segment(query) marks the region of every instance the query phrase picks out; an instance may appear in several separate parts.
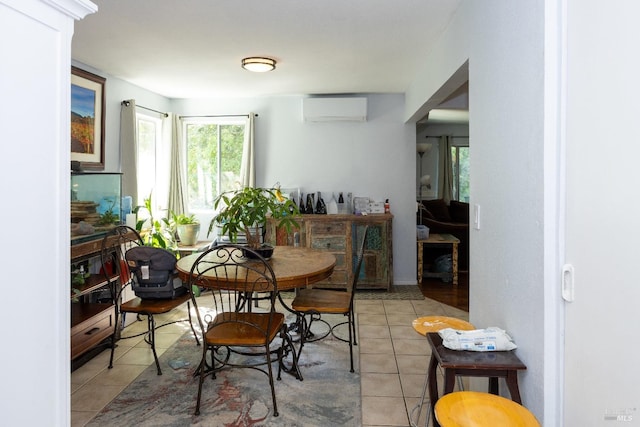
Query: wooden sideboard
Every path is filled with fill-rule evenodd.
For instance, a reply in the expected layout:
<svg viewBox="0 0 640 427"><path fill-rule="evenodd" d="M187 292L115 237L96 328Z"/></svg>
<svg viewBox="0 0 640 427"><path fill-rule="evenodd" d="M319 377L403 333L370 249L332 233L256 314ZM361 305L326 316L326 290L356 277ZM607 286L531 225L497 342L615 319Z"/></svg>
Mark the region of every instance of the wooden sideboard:
<svg viewBox="0 0 640 427"><path fill-rule="evenodd" d="M389 214L379 214L363 216L349 215L303 215L296 219L300 227L288 234L284 228L276 226L276 221L268 220L265 238L266 242L277 245L294 245L294 232L299 232L300 245L332 253L336 258L336 265L333 273L327 280L317 283L313 287L330 288L345 288L352 279L355 260L357 256L357 242L361 237L365 226L369 226L369 230L363 259L363 263L358 283L358 289L381 289L388 290L393 282L392 237L392 222L393 216Z"/></svg>
<svg viewBox="0 0 640 427"><path fill-rule="evenodd" d="M112 297L112 291L109 287L109 282L104 274L90 274L83 284L71 284L71 360L75 359L97 346L111 336L114 331L115 307ZM103 237L99 236L94 239L71 245L71 266L100 262L100 257ZM85 271L91 271L90 267Z"/></svg>

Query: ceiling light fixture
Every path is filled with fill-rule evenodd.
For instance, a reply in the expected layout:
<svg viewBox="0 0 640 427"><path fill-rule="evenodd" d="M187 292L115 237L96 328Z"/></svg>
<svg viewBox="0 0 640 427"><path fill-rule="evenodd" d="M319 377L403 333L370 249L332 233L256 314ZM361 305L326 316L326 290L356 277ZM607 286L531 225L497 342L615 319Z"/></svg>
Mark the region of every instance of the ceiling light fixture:
<svg viewBox="0 0 640 427"><path fill-rule="evenodd" d="M262 57L250 57L242 59L242 67L248 71L257 72L266 72L274 70L276 65L276 61L274 59Z"/></svg>

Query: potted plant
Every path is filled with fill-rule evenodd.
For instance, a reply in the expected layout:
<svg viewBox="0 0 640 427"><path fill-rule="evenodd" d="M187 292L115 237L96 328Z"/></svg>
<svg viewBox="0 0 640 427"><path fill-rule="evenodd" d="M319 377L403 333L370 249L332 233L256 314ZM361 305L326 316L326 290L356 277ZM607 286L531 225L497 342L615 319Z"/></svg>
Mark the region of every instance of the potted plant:
<svg viewBox="0 0 640 427"><path fill-rule="evenodd" d="M238 235L245 235L248 247L259 251L261 247L269 246L272 253L273 248L268 245L261 244L261 237L268 217L276 219L279 226L284 226L289 232L293 226L298 227L295 217L300 214L298 208L294 201L284 198L281 194L279 188L256 188L246 187L240 190L230 191L221 194L214 200L214 209L218 212L210 223L207 236L211 233L214 227L221 227L221 234L229 236L231 242L238 243Z"/></svg>
<svg viewBox="0 0 640 427"><path fill-rule="evenodd" d="M195 245L198 240L198 236L200 231L200 223L195 217L195 215L177 214L175 212L171 212L171 220L170 218L171 227L175 229L179 239L182 245L189 246Z"/></svg>
<svg viewBox="0 0 640 427"><path fill-rule="evenodd" d="M150 193L149 197L144 199L144 206L138 206L132 211L137 215L141 209L147 210L149 217L145 219L138 219L135 229L138 231L143 239L145 245L171 250L175 250L175 244L174 233L170 225L170 221L166 218L157 219L153 217L152 201L152 197ZM149 228L144 229L145 224L149 224Z"/></svg>

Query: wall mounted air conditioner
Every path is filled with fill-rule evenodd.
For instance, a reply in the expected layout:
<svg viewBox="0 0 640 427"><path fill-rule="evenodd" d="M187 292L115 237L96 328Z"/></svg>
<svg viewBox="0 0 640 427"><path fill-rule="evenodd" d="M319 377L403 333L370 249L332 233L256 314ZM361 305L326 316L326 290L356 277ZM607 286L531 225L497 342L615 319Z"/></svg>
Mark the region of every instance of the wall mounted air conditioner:
<svg viewBox="0 0 640 427"><path fill-rule="evenodd" d="M311 98L303 98L302 111L303 109L303 120L307 122L329 122L333 121L352 122L361 122L366 121L367 115L367 97L313 97Z"/></svg>

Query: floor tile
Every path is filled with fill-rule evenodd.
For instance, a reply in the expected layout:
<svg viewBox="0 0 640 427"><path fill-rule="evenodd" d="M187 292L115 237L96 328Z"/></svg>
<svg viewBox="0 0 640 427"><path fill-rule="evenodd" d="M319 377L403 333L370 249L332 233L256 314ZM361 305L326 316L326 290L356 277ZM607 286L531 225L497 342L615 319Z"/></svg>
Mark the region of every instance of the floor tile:
<svg viewBox="0 0 640 427"><path fill-rule="evenodd" d="M357 323L360 325L371 325L386 326L388 323L386 315L382 314L361 313L357 315Z"/></svg>
<svg viewBox="0 0 640 427"><path fill-rule="evenodd" d="M383 305L387 314L402 313L406 313L413 314L414 307L411 300L383 300Z"/></svg>
<svg viewBox="0 0 640 427"><path fill-rule="evenodd" d="M127 385L137 378L147 367L146 365L140 365L122 364L119 366L115 366L111 369L105 369L87 383L87 384L106 385Z"/></svg>
<svg viewBox="0 0 640 427"><path fill-rule="evenodd" d="M405 397L405 402L408 412L410 418L414 424L421 427L425 427L425 420L429 414L429 423L426 425L429 427L433 426L432 418L430 414L429 400L426 398L421 407L417 407L420 398L412 397Z"/></svg>
<svg viewBox="0 0 640 427"><path fill-rule="evenodd" d="M367 372L384 373L398 373L398 370L395 357L387 354L364 353L360 355L360 372L363 373Z"/></svg>
<svg viewBox="0 0 640 427"><path fill-rule="evenodd" d="M386 325L359 325L358 332L359 330L359 335L360 339L369 338L383 338L387 339L391 338L389 327Z"/></svg>
<svg viewBox="0 0 640 427"><path fill-rule="evenodd" d="M362 396L368 396L401 397L403 396L399 375L397 374L371 373L361 373L361 392Z"/></svg>
<svg viewBox="0 0 640 427"><path fill-rule="evenodd" d="M362 409L362 426L409 426L409 413L416 405L421 394L430 353L427 341L413 330L411 323L417 317L429 315L444 315L468 320L468 313L432 300L356 300L356 317L358 332L358 346L354 348L354 360L361 377ZM111 349L105 350L71 374L71 427L82 427L116 396L148 366L154 363L153 354L143 335L134 338L119 340L114 353L114 369L107 369ZM179 322L157 329L156 344L159 356L190 328L188 322ZM165 315L156 316L157 324L178 320L186 319L186 304ZM128 336L146 332L147 324L145 319L127 326L123 334ZM427 411L428 399L421 412L419 425L423 426ZM438 383L442 385L442 372L438 370ZM464 378L465 388L468 387L469 380ZM322 324L318 323L316 327L321 328Z"/></svg>
<svg viewBox="0 0 640 427"><path fill-rule="evenodd" d="M411 326L414 319L419 316L412 311L411 313L387 313L386 317L387 324L390 325Z"/></svg>
<svg viewBox="0 0 640 427"><path fill-rule="evenodd" d="M90 420L96 416L97 411L87 411L71 410L70 425L72 427L84 427Z"/></svg>
<svg viewBox="0 0 640 427"><path fill-rule="evenodd" d="M425 357L430 356L431 352L428 344L426 340L402 339L393 339L394 354L399 355L421 355Z"/></svg>
<svg viewBox="0 0 640 427"><path fill-rule="evenodd" d="M127 386L123 385L113 385L87 384L83 386L71 396L71 406L74 410L89 411L99 411L119 394Z"/></svg>
<svg viewBox="0 0 640 427"><path fill-rule="evenodd" d="M411 355L402 355L398 354L396 357L397 362L400 375L401 374L425 374L427 370L429 358L425 356Z"/></svg>
<svg viewBox="0 0 640 427"><path fill-rule="evenodd" d="M358 347L361 354L368 353L381 353L393 355L394 353L392 344L391 339L371 338L360 338Z"/></svg>
<svg viewBox="0 0 640 427"><path fill-rule="evenodd" d="M407 411L403 397L382 397L362 396L362 421L364 425L387 426L409 426Z"/></svg>
<svg viewBox="0 0 640 427"><path fill-rule="evenodd" d="M389 326L390 333L393 339L409 339L426 341L425 338L418 333L416 331L411 324L406 325L395 325Z"/></svg>
<svg viewBox="0 0 640 427"><path fill-rule="evenodd" d="M404 397L417 397L421 396L425 382L426 372L422 374L400 374L400 380Z"/></svg>

